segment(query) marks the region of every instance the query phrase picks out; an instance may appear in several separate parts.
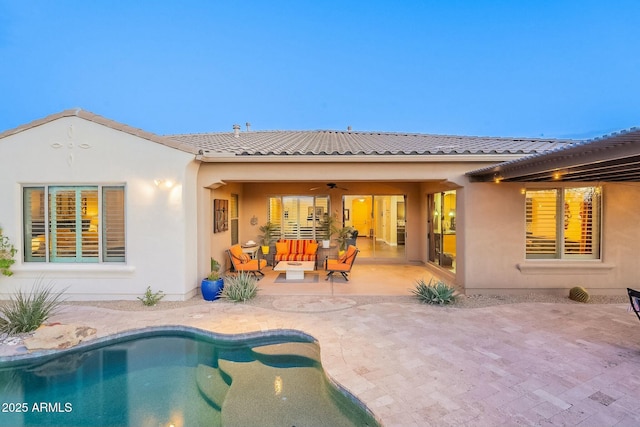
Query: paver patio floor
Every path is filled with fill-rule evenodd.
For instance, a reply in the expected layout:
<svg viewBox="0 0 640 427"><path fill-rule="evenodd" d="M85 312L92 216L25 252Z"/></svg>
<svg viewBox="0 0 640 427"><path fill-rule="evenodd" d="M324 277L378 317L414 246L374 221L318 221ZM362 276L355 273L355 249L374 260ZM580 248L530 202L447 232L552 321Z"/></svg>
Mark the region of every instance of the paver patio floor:
<svg viewBox="0 0 640 427"><path fill-rule="evenodd" d="M89 306L68 306L50 321L83 324L96 328L100 336L153 325L185 325L228 334L277 329L297 329L313 335L320 342L323 367L331 377L361 399L386 426L493 426L497 425L588 426L640 426L640 323L624 304L523 303L471 309L427 306L402 296L367 298L346 295L310 296L272 295L264 297L268 304L255 305L235 304L223 301L206 302L168 310L121 311ZM11 353L5 347L0 355Z"/></svg>
<svg viewBox="0 0 640 427"><path fill-rule="evenodd" d="M525 425L640 426L640 324L624 304L565 304L523 303L473 309L427 306L397 297L382 298L377 302L360 303L345 297L274 297L272 308L219 301L166 310L125 312L92 306L70 306L50 320L57 322L85 324L96 328L99 336L152 325L186 325L228 334L275 329L299 329L312 335L320 341L323 366L330 376L361 399L386 426L461 426Z"/></svg>

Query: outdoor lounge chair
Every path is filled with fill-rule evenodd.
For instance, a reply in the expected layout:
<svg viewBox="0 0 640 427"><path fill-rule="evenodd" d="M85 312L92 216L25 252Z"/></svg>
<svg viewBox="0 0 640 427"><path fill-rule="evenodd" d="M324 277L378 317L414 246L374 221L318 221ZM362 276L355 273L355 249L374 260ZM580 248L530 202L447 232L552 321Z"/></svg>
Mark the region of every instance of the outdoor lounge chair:
<svg viewBox="0 0 640 427"><path fill-rule="evenodd" d="M257 278L259 279L258 274L264 277L264 273L261 271L267 264L267 260L259 258L259 251L258 254L258 258L252 259L249 255L244 253L241 246L238 244L232 246L226 252L229 257L233 270L237 272L245 272L253 274Z"/></svg>
<svg viewBox="0 0 640 427"><path fill-rule="evenodd" d="M334 273L339 272L348 282L348 273L350 272L359 251L356 246L350 245L347 249L344 255L343 255L336 260L334 259L330 259L327 257L325 261L325 269L327 273L325 280L328 280Z"/></svg>
<svg viewBox="0 0 640 427"><path fill-rule="evenodd" d="M630 288L627 288L627 290L632 310L634 311L640 321L640 292Z"/></svg>

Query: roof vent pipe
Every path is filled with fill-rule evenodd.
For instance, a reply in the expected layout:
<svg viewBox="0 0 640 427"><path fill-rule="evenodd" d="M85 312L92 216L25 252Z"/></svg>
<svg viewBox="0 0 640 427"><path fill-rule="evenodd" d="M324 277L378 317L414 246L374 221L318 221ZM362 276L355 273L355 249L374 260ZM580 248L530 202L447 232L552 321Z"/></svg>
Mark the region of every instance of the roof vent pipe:
<svg viewBox="0 0 640 427"><path fill-rule="evenodd" d="M250 122L246 122L246 129L248 133L250 130L251 124Z"/></svg>
<svg viewBox="0 0 640 427"><path fill-rule="evenodd" d="M234 136L237 138L239 137L240 133L240 125L236 124L233 125L234 132Z"/></svg>
<svg viewBox="0 0 640 427"><path fill-rule="evenodd" d="M352 130L352 126L348 126L347 129L348 132L351 132Z"/></svg>

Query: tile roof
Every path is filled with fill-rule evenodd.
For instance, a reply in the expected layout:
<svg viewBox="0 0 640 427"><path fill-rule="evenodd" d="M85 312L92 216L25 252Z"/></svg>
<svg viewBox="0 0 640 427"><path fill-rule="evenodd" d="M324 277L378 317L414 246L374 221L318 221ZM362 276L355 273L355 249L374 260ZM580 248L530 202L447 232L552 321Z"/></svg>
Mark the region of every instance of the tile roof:
<svg viewBox="0 0 640 427"><path fill-rule="evenodd" d="M168 135L162 136L123 124L85 110L77 108L66 110L0 133L0 139L42 125L60 118L75 116L93 122L192 154L203 154L210 157L223 156L271 156L370 155L481 155L485 154L526 155L543 153L578 142L572 140L438 135L426 134L320 130L314 131L244 131L236 134L232 132Z"/></svg>
<svg viewBox="0 0 640 427"><path fill-rule="evenodd" d="M228 154L239 156L262 156L319 155L445 155L468 154L520 154L525 155L545 152L575 141L567 140L516 138L505 138L398 133L341 131L319 130L317 131L254 131L240 132L237 137L233 132L195 134L165 135L169 139L195 147L205 155Z"/></svg>
<svg viewBox="0 0 640 427"><path fill-rule="evenodd" d="M198 154L198 149L188 144L183 144L179 141L174 140L124 124L115 121L79 108L62 111L17 127L0 133L0 139L37 127L61 118L70 117L77 117L123 132L186 152L194 154Z"/></svg>

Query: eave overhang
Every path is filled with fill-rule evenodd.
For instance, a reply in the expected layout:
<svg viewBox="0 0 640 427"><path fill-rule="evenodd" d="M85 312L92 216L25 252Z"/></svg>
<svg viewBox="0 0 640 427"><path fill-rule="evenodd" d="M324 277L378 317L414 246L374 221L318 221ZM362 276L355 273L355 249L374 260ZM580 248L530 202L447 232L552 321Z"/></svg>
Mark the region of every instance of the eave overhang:
<svg viewBox="0 0 640 427"><path fill-rule="evenodd" d="M232 153L208 153L202 152L196 156L196 160L206 163L350 163L354 162L363 163L453 163L461 162L470 163L482 163L505 162L522 158L522 154L467 154L445 155L331 155L236 155Z"/></svg>
<svg viewBox="0 0 640 427"><path fill-rule="evenodd" d="M619 181L640 182L640 128L632 129L590 140L578 142L541 154L533 155L472 171L466 174L472 182L543 182L566 181L595 182L614 182Z"/></svg>

